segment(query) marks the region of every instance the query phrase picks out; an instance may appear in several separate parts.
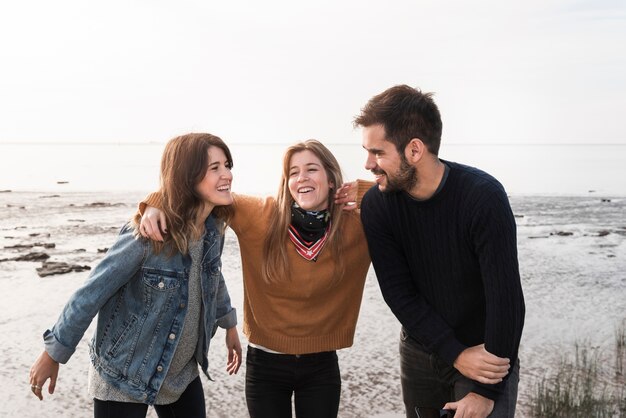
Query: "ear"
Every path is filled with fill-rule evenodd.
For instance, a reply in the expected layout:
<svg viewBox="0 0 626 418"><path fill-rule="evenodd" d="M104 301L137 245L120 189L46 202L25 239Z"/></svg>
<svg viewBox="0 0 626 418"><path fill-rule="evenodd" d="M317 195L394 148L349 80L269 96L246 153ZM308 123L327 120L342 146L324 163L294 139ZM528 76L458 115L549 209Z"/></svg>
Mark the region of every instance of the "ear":
<svg viewBox="0 0 626 418"><path fill-rule="evenodd" d="M405 148L405 156L407 160L412 163L418 162L424 155L427 151L426 147L422 140L418 138L412 138L409 142Z"/></svg>

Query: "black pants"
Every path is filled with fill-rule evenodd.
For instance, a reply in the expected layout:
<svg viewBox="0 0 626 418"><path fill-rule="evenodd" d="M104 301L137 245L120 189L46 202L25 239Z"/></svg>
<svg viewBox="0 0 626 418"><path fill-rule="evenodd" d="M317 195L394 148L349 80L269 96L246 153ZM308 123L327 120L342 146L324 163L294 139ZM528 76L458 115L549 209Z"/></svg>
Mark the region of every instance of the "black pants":
<svg viewBox="0 0 626 418"><path fill-rule="evenodd" d="M200 376L191 382L178 400L172 404L160 405L153 405L159 418L206 418L205 401ZM145 418L147 413L148 405L140 403L105 401L94 399L94 418Z"/></svg>
<svg viewBox="0 0 626 418"><path fill-rule="evenodd" d="M410 336L402 328L400 342L401 380L403 397L407 418L416 417L415 407L421 407L442 408L445 403L460 400L472 390L473 382L462 375L453 367L447 364L437 356L428 352L424 346ZM515 414L519 376L519 359L510 371L504 391L495 402L490 418L513 418Z"/></svg>
<svg viewBox="0 0 626 418"><path fill-rule="evenodd" d="M247 351L246 368L246 400L249 413L251 418L290 418L292 414L292 393L294 396L296 418L337 418L341 388L341 381L336 351L299 355L273 354L249 346Z"/></svg>

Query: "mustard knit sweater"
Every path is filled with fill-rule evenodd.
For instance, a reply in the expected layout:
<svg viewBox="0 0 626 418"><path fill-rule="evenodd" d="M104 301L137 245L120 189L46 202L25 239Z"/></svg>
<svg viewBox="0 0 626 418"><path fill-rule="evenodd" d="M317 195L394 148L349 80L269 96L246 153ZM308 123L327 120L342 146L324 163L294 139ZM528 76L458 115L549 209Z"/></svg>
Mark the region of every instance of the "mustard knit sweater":
<svg viewBox="0 0 626 418"><path fill-rule="evenodd" d="M276 200L271 197L263 198L234 194L234 215L229 224L238 237L241 252L244 286L244 307L243 331L250 342L278 352L293 354L304 354L341 349L352 345L366 277L370 262L367 244L358 213L348 212L342 215L338 232L342 234L344 273L341 277L336 277L335 262L328 248L322 250L316 262L307 261L298 254L290 240L286 240L291 270L290 276L280 283L267 283L261 275L263 256L264 240L267 234L270 220L277 208ZM159 193L153 193L144 200L140 208L145 204L160 208L161 198Z"/></svg>

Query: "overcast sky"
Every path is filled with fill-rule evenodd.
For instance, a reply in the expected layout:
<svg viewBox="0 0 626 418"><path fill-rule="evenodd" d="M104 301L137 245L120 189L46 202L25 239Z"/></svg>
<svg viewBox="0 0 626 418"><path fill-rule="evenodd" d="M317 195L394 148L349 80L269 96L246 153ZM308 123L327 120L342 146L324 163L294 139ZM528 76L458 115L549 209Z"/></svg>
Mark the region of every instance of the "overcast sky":
<svg viewBox="0 0 626 418"><path fill-rule="evenodd" d="M311 137L330 142L360 142L360 133L352 128L352 119L370 97L395 84L408 84L435 93L444 121L444 141L451 143L626 143L626 4L623 0L433 1L291 1L23 0L0 3L0 142L130 142L163 141L188 131L209 131L231 142L289 143Z"/></svg>

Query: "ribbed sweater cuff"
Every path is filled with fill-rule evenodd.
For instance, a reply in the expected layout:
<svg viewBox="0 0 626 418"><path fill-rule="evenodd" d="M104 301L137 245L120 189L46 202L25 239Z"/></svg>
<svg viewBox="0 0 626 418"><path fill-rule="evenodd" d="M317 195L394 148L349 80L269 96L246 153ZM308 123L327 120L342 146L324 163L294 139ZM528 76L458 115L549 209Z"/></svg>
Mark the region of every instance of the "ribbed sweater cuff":
<svg viewBox="0 0 626 418"><path fill-rule="evenodd" d="M371 181L363 180L358 179L357 181L356 179L357 187L357 195L356 200L357 208L360 209L362 199L366 192L376 184L376 183Z"/></svg>
<svg viewBox="0 0 626 418"><path fill-rule="evenodd" d="M485 385L475 382L473 386L471 391L489 399L495 401L497 400L501 392L501 389L497 389L494 385Z"/></svg>
<svg viewBox="0 0 626 418"><path fill-rule="evenodd" d="M146 196L143 201L139 202L138 209L139 213L143 216L146 207L149 206L155 207L160 209L162 205L162 196L160 192L153 192Z"/></svg>

